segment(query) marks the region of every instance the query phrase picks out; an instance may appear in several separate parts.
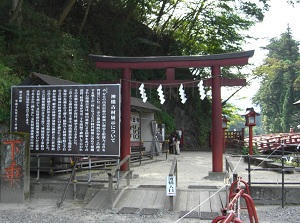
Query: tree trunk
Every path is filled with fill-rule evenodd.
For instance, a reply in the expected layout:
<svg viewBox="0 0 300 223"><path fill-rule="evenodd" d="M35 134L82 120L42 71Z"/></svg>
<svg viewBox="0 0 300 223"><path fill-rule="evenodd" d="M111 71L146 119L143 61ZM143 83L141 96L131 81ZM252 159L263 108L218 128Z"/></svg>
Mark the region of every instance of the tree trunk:
<svg viewBox="0 0 300 223"><path fill-rule="evenodd" d="M58 26L60 27L69 13L76 2L76 0L69 0L65 7L64 8L58 20Z"/></svg>
<svg viewBox="0 0 300 223"><path fill-rule="evenodd" d="M93 0L90 0L88 6L86 10L85 15L83 19L82 23L79 30L78 35L80 35L84 26L84 25L86 21L86 19L88 15L89 11L92 1Z"/></svg>
<svg viewBox="0 0 300 223"><path fill-rule="evenodd" d="M22 21L21 8L23 1L24 0L12 0L11 16L10 17L9 23L18 23L16 24L20 25Z"/></svg>
<svg viewBox="0 0 300 223"><path fill-rule="evenodd" d="M156 20L156 27L157 27L160 21L162 16L163 16L167 1L168 0L164 0L161 8L159 12L158 16Z"/></svg>

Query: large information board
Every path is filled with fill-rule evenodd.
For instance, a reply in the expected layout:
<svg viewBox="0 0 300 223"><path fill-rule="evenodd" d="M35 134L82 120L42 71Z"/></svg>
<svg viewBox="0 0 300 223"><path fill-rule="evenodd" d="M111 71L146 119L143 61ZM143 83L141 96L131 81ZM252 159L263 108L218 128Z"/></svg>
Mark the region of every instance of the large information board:
<svg viewBox="0 0 300 223"><path fill-rule="evenodd" d="M111 85L68 85L50 86L46 85L40 86L16 86L12 87L11 132L26 132L30 133L30 146L31 154L75 155L108 156L120 156L120 84L113 84Z"/></svg>

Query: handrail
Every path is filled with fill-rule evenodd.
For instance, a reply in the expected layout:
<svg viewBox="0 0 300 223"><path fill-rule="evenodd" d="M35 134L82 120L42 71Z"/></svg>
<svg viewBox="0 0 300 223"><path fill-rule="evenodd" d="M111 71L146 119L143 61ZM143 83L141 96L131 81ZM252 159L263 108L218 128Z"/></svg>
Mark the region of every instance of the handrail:
<svg viewBox="0 0 300 223"><path fill-rule="evenodd" d="M60 208L63 203L64 200L69 186L71 181L75 175L76 166L77 166L78 157L76 157L75 162L73 166L73 168L67 184L61 200L57 205L58 205L58 208Z"/></svg>
<svg viewBox="0 0 300 223"><path fill-rule="evenodd" d="M165 153L166 161L168 156L168 151L169 151L167 147L168 147L168 143L167 145L166 141L154 140L151 141L143 141L143 145L145 142L149 142L154 143L152 142L158 143L162 143L162 147L160 152L150 151L146 151L136 150L141 153L138 153L140 154L133 156L131 153L132 157L138 157L139 165L141 165L143 157L148 157L152 160L155 154L160 154L158 155ZM130 148L145 148L145 146L133 146Z"/></svg>
<svg viewBox="0 0 300 223"><path fill-rule="evenodd" d="M114 168L107 172L108 175L113 175L113 173L120 169L121 166L130 159L130 155L128 155L121 161L120 162L120 163L114 167Z"/></svg>
<svg viewBox="0 0 300 223"><path fill-rule="evenodd" d="M176 180L176 188L178 184L178 176L177 178L178 174L177 163L177 159L175 156L174 159L173 159L169 174L169 176L175 176ZM170 206L170 211L173 211L174 209L174 196L169 196Z"/></svg>
<svg viewBox="0 0 300 223"><path fill-rule="evenodd" d="M285 177L284 179L285 173L286 172L287 172L286 167L284 163L284 157L285 159L286 155L284 155L284 149L282 149L282 154L280 155L242 155L242 157L247 158L248 166L249 167L245 169L248 171L248 182L247 182L250 188L251 188L251 185L258 184L264 184L269 185L276 184L281 184L281 204L282 208L284 208L286 196L285 198L285 185L288 184L292 184L296 185L300 184L300 182L285 182ZM251 179L251 171L277 171L280 170L282 178L281 183L275 182L277 183L271 182L252 182ZM251 168L250 163L251 165L251 159L253 158L279 158L281 159L281 163L280 167L268 168L263 168L255 169ZM288 170L297 170L300 168L292 167L290 168L288 168ZM300 157L300 156L292 156L295 157ZM261 161L264 162L264 161L265 160Z"/></svg>
<svg viewBox="0 0 300 223"><path fill-rule="evenodd" d="M227 156L226 155L225 160L226 164L225 162L227 173L228 171L229 176L231 176L230 172L231 174L232 172L232 181L229 183L232 183L236 181L237 179L238 174L237 173L231 161L230 162L230 158ZM230 177L229 178L230 180Z"/></svg>
<svg viewBox="0 0 300 223"><path fill-rule="evenodd" d="M50 173L52 175L56 173L65 173L71 172L74 166L74 163L73 156L69 156L64 155L64 156L49 154L38 154L32 155L31 153L31 157L34 158L36 157L36 163L33 164L35 165L31 165L30 170L36 170L37 172L36 182L40 181L40 175L41 171L46 171ZM116 164L113 164L118 162L119 158L114 156L105 156L107 157L99 156L88 156L86 155L82 156L78 156L77 155L78 159L76 166L76 171L79 170L89 170L88 183L92 183L91 174L90 170L107 170L107 165L114 165ZM71 159L69 161L57 162L49 160L49 162L47 159L47 164L41 162L41 158L55 158L58 157L62 157ZM90 159L94 158L97 160L92 160ZM58 164L58 166L54 166L54 164ZM87 158L86 162L84 159ZM62 165L62 164L66 164L67 165Z"/></svg>
<svg viewBox="0 0 300 223"><path fill-rule="evenodd" d="M117 183L117 187L118 187L120 182L126 177L127 181L126 187L130 185L130 155L127 155L122 161L111 170L107 172L108 178L108 183L109 201L109 205L112 209L116 200L115 198L114 200L114 194L113 177L114 177L116 173L120 171L121 166L125 165L126 166L126 170L124 174L119 180Z"/></svg>
<svg viewBox="0 0 300 223"><path fill-rule="evenodd" d="M174 158L170 169L169 176L174 176L174 173L177 178L177 159L175 156Z"/></svg>

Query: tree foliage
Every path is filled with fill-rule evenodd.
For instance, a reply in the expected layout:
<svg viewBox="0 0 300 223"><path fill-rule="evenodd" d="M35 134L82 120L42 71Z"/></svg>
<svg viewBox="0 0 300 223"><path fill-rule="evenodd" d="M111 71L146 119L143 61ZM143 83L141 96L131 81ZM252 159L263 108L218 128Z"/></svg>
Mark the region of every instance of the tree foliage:
<svg viewBox="0 0 300 223"><path fill-rule="evenodd" d="M254 98L254 102L261 107L263 114L264 127L267 132L288 132L291 126L294 126L298 121L292 118L297 114L299 109L292 105L295 101L300 99L300 93L298 85L300 77L299 67L300 63L299 50L299 43L295 40L293 38L291 30L288 28L285 33L281 34L280 38L272 38L266 48L269 52L265 60L263 65L259 67L255 70L255 74L263 77L260 89Z"/></svg>
<svg viewBox="0 0 300 223"><path fill-rule="evenodd" d="M81 83L95 83L120 79L120 72L109 70L97 70L94 65L89 59L88 54L101 54L119 56L146 56L215 54L242 50L242 44L250 37L245 35L243 31L247 30L257 22L262 21L264 13L268 8L267 0L257 0L253 3L247 0L191 0L187 1L183 0L148 0L59 0L1 0L0 5L0 36L3 41L0 50L0 61L5 68L17 78L24 79L32 71L62 78ZM202 104L195 99L194 106L198 106L196 111L198 121L192 124L201 126L199 133L210 131L208 114L210 114L209 100ZM163 70L136 70L132 75L135 81L161 79L166 75ZM176 73L176 78L182 79L207 78L211 71L207 68L194 71L198 76L192 76L190 70L181 70ZM224 77L244 77L244 74L224 67L222 73ZM162 119L169 120L168 115L161 115ZM7 86L16 80L7 81ZM203 142L202 135L198 141ZM162 106L163 111L167 110Z"/></svg>
<svg viewBox="0 0 300 223"><path fill-rule="evenodd" d="M10 87L19 83L20 82L20 78L16 77L18 76L13 73L13 70L5 65L4 55L1 53L1 49L4 43L4 39L0 36L0 122L4 122L8 120L9 120L10 114L10 104L11 106L10 97Z"/></svg>

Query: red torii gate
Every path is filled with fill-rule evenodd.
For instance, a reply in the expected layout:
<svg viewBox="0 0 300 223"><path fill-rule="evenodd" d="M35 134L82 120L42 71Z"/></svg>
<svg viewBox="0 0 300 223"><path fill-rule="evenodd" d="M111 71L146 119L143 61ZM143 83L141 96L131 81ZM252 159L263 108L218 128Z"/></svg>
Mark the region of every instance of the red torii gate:
<svg viewBox="0 0 300 223"><path fill-rule="evenodd" d="M130 107L131 70L136 69L166 69L166 80L152 81L146 81L146 84L154 83L167 84L174 84L183 83L185 80L175 80L175 68L190 68L211 67L212 71L212 79L204 81L204 85L212 85L212 168L212 172L223 172L223 161L222 138L222 113L221 90L221 86L246 86L246 79L228 79L222 78L221 71L221 66L240 66L248 64L248 59L253 56L255 50L246 51L234 53L229 53L201 56L166 56L144 57L119 57L100 55L90 55L91 60L95 61L97 68L106 69L122 69L121 94L121 99L122 103L121 110L121 159L125 158L128 155L130 155L130 121L131 105Z"/></svg>

